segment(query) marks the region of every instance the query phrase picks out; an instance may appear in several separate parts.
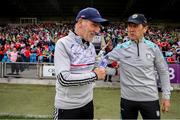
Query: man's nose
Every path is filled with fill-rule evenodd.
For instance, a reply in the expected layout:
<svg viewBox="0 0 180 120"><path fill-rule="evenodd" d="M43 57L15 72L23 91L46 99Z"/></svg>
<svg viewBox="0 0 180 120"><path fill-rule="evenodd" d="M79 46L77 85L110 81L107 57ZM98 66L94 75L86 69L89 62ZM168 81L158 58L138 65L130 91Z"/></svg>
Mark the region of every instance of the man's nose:
<svg viewBox="0 0 180 120"><path fill-rule="evenodd" d="M129 27L128 30L129 32L133 32L134 31L133 27Z"/></svg>

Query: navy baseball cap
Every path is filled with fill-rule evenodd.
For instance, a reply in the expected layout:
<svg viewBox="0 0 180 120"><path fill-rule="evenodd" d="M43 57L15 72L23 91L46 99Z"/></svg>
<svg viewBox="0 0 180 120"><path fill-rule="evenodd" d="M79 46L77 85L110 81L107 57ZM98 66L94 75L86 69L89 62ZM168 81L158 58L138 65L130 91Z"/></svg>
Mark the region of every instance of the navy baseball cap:
<svg viewBox="0 0 180 120"><path fill-rule="evenodd" d="M77 22L80 18L87 19L93 22L100 23L102 25L108 25L109 23L110 22L106 19L102 18L102 17L97 9L90 7L86 7L88 8L83 9L80 11L79 12L76 18L76 20Z"/></svg>
<svg viewBox="0 0 180 120"><path fill-rule="evenodd" d="M146 24L147 22L147 20L143 14L134 14L129 17L127 22L129 23L142 24Z"/></svg>

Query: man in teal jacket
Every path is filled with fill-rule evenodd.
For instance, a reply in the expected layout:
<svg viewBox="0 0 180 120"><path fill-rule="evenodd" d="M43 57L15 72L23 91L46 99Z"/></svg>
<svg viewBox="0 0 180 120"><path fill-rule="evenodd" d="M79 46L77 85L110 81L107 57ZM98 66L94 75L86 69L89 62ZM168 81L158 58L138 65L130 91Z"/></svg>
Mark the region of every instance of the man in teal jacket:
<svg viewBox="0 0 180 120"><path fill-rule="evenodd" d="M128 18L127 27L129 40L126 42L118 45L107 55L109 59L116 60L120 62L120 73L121 95L121 115L122 119L137 119L139 111L141 114L143 119L160 119L160 111L159 98L157 86L156 75L156 70L158 74L161 82L162 88L162 100L161 98L162 106L162 112L168 112L170 105L170 83L168 67L158 46L150 41L144 38L144 34L147 30L147 20L143 14L134 14Z"/></svg>

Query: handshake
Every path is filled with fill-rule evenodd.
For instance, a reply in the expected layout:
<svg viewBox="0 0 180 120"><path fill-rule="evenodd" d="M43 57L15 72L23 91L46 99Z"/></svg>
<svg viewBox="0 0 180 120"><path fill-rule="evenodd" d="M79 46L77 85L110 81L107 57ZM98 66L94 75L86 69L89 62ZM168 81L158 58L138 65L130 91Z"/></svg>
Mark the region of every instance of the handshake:
<svg viewBox="0 0 180 120"><path fill-rule="evenodd" d="M107 58L102 59L100 60L98 66L100 67L95 68L94 71L96 74L98 78L98 80L104 80L106 75L106 69L104 68L106 68L108 63Z"/></svg>
<svg viewBox="0 0 180 120"><path fill-rule="evenodd" d="M104 56L106 57L102 57L98 64L98 67L94 69L94 71L96 74L98 78L98 80L102 80L105 79L106 74L111 75L115 75L116 74L116 70L119 66L117 62L118 61L110 60L109 61L108 56ZM107 66L109 65L109 62L111 66Z"/></svg>
<svg viewBox="0 0 180 120"><path fill-rule="evenodd" d="M92 71L95 72L98 78L98 80L104 80L106 75L106 71L105 68L99 67L100 68L96 68Z"/></svg>

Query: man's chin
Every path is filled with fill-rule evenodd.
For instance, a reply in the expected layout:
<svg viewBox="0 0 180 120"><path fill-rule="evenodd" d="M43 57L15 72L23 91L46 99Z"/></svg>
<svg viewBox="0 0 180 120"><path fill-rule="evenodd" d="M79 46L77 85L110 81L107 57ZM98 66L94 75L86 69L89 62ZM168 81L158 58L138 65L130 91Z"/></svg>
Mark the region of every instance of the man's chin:
<svg viewBox="0 0 180 120"><path fill-rule="evenodd" d="M131 38L129 39L134 41L136 39L133 38Z"/></svg>
<svg viewBox="0 0 180 120"><path fill-rule="evenodd" d="M93 41L93 38L88 38L86 41L90 42Z"/></svg>

